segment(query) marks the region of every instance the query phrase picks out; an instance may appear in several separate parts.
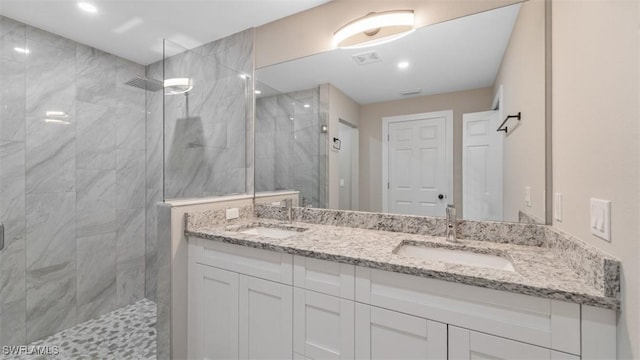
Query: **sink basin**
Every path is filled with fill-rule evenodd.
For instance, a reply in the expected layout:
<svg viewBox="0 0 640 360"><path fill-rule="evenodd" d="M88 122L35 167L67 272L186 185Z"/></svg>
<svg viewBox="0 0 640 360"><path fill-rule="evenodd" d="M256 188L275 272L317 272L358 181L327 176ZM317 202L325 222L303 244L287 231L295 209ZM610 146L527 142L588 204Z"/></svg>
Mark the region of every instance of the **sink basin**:
<svg viewBox="0 0 640 360"><path fill-rule="evenodd" d="M444 248L421 246L410 244L402 244L396 252L397 255L401 255L411 257L457 264L471 266L510 271L515 272L513 265L507 258L495 255L478 253L459 249L456 250Z"/></svg>
<svg viewBox="0 0 640 360"><path fill-rule="evenodd" d="M272 238L285 238L300 234L300 231L282 229L278 228L265 227L257 226L259 227L254 227L240 231L240 233L251 235L262 236Z"/></svg>

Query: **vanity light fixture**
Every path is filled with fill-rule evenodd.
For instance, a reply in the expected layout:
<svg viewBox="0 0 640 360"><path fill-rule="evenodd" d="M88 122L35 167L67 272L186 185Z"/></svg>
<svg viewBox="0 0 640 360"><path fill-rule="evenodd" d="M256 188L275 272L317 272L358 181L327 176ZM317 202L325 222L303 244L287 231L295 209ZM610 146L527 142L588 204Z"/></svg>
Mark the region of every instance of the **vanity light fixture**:
<svg viewBox="0 0 640 360"><path fill-rule="evenodd" d="M179 94L188 93L193 87L193 81L189 78L173 78L164 80L165 95L175 95Z"/></svg>
<svg viewBox="0 0 640 360"><path fill-rule="evenodd" d="M14 50L19 53L25 54L29 54L30 52L30 50L26 48L14 47Z"/></svg>
<svg viewBox="0 0 640 360"><path fill-rule="evenodd" d="M87 2L78 2L78 7L82 10L89 13L96 13L98 10L96 6Z"/></svg>
<svg viewBox="0 0 640 360"><path fill-rule="evenodd" d="M339 28L334 34L333 42L335 47L344 48L357 48L377 45L395 40L407 35L415 30L414 25L414 14L413 10L391 10L393 11L374 12L353 21Z"/></svg>

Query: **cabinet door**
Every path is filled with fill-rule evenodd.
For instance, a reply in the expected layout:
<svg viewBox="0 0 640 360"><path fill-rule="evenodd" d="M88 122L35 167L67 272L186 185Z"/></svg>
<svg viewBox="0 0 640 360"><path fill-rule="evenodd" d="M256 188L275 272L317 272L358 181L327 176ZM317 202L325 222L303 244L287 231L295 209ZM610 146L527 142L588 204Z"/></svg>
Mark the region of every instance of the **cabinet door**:
<svg viewBox="0 0 640 360"><path fill-rule="evenodd" d="M535 359L539 360L548 359L580 359L576 356L552 351L548 349L519 342L503 338L452 326L449 326L449 359L453 360L486 359L498 360L499 359L511 360L522 359Z"/></svg>
<svg viewBox="0 0 640 360"><path fill-rule="evenodd" d="M294 288L294 351L310 359L354 359L354 309L355 303L352 301L299 288Z"/></svg>
<svg viewBox="0 0 640 360"><path fill-rule="evenodd" d="M292 359L293 355L292 338L292 324L293 290L291 286L242 275L239 275L239 359Z"/></svg>
<svg viewBox="0 0 640 360"><path fill-rule="evenodd" d="M239 274L203 265L197 265L192 268L194 273L190 274L189 289L189 306L188 310L189 322L189 359L238 359L238 296Z"/></svg>
<svg viewBox="0 0 640 360"><path fill-rule="evenodd" d="M431 321L424 319L363 304L356 303L355 332L355 350L357 359L447 359L447 329L445 324Z"/></svg>

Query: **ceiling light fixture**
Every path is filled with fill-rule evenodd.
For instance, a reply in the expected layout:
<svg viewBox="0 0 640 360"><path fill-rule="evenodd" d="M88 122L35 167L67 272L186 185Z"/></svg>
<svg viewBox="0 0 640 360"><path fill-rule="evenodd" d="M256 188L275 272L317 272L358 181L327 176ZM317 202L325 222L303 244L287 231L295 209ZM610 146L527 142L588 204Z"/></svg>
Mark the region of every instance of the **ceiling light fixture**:
<svg viewBox="0 0 640 360"><path fill-rule="evenodd" d="M405 36L414 31L414 14L413 10L394 10L384 12L372 13L351 22L343 26L334 33L334 46L341 48L357 48L377 45L395 40L401 37Z"/></svg>
<svg viewBox="0 0 640 360"><path fill-rule="evenodd" d="M28 54L30 53L30 50L26 48L15 47L14 50L19 53Z"/></svg>
<svg viewBox="0 0 640 360"><path fill-rule="evenodd" d="M97 7L87 2L79 2L78 5L79 8L84 11L90 13L95 13L98 11Z"/></svg>
<svg viewBox="0 0 640 360"><path fill-rule="evenodd" d="M405 61L404 61L397 63L397 67L400 69L405 69L409 67L409 62Z"/></svg>
<svg viewBox="0 0 640 360"><path fill-rule="evenodd" d="M52 119L46 118L45 121L47 123L52 123L57 124L68 125L72 124L69 121L57 119Z"/></svg>
<svg viewBox="0 0 640 360"><path fill-rule="evenodd" d="M256 94L260 94L263 93L259 90L255 90L254 93Z"/></svg>
<svg viewBox="0 0 640 360"><path fill-rule="evenodd" d="M304 106L303 104L304 108L310 108L310 104L304 104Z"/></svg>

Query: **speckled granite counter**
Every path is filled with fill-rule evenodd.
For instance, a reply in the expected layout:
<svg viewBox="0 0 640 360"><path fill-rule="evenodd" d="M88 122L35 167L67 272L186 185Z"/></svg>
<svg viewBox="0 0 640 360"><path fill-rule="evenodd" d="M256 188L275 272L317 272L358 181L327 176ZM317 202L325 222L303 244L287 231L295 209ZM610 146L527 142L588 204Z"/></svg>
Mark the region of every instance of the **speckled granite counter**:
<svg viewBox="0 0 640 360"><path fill-rule="evenodd" d="M572 302L617 310L620 306L617 292L607 295L607 289L615 286L596 287L589 283L589 279L578 272L554 249L543 246L545 241L535 246L517 245L506 242L460 240L459 244L448 243L441 236L374 230L350 227L314 224L307 222L295 222L289 225L277 220L260 218L245 218L232 224L207 225L204 217L193 216L186 220L186 235L250 247L339 262L482 287ZM430 247L463 248L474 252L504 256L512 262L515 272L425 260L415 257L396 255L395 250L404 242ZM257 225L284 228L291 227L305 230L289 237L279 239L262 236L243 234L238 230Z"/></svg>

